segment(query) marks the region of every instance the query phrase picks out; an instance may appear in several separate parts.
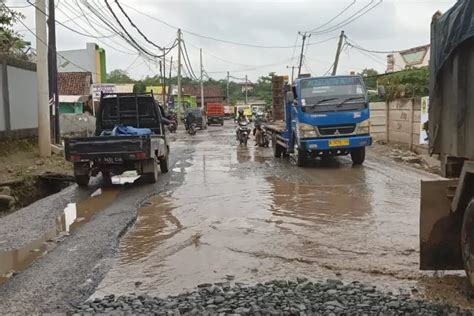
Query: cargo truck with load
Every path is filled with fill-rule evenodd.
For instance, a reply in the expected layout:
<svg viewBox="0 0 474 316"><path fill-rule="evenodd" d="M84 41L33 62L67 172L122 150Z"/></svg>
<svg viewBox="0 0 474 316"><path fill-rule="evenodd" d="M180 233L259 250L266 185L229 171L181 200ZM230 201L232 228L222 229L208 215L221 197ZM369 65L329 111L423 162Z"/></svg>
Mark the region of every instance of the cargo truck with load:
<svg viewBox="0 0 474 316"><path fill-rule="evenodd" d="M224 105L221 103L207 103L206 107L207 111L207 123L208 125L215 124L224 125L224 115L225 117Z"/></svg>
<svg viewBox="0 0 474 316"><path fill-rule="evenodd" d="M113 93L115 94L102 94L96 120L96 131L94 137L82 138L66 138L64 143L65 149L65 158L74 164L74 175L78 186L87 186L91 176L96 176L99 172L108 181L112 175L117 175L129 170L135 170L149 182L153 183L157 181L159 167L164 174L169 170L169 147L161 114L160 108L151 94Z"/></svg>
<svg viewBox="0 0 474 316"><path fill-rule="evenodd" d="M474 88L474 20L471 15L474 10L474 1L459 1L445 14L436 13L433 17L431 28L430 87L430 97L428 123L429 148L431 153L439 155L441 163L441 172L444 179L421 181L420 226L420 270L465 270L470 284L474 287Z"/></svg>
<svg viewBox="0 0 474 316"><path fill-rule="evenodd" d="M370 135L368 97L364 82L360 76L344 76L301 78L296 80L292 85L284 84L282 79L275 78L272 82L274 108L273 113L275 118L283 116L283 122L266 125L266 131L271 132L274 156L279 157L286 154L293 154L298 166L304 166L311 158L346 155L350 154L354 164L362 164L365 159L365 147L372 145L372 139ZM283 108L283 114L275 105L276 104Z"/></svg>

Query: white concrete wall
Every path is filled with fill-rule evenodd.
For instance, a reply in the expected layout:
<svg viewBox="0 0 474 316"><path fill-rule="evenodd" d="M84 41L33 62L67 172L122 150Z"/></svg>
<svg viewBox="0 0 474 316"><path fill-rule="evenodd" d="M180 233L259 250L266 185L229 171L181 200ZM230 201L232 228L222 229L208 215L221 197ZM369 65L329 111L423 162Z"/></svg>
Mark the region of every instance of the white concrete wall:
<svg viewBox="0 0 474 316"><path fill-rule="evenodd" d="M8 75L9 98L10 106L11 129L13 130L37 128L38 124L37 105L37 95L36 72L7 65ZM3 106L1 111L3 116Z"/></svg>
<svg viewBox="0 0 474 316"><path fill-rule="evenodd" d="M87 43L86 49L71 50L65 51L60 51L58 54L58 58L57 63L59 72L81 72L88 71L92 73L93 84L97 81L96 76L97 71L96 66L96 52L95 47L97 46L93 43Z"/></svg>

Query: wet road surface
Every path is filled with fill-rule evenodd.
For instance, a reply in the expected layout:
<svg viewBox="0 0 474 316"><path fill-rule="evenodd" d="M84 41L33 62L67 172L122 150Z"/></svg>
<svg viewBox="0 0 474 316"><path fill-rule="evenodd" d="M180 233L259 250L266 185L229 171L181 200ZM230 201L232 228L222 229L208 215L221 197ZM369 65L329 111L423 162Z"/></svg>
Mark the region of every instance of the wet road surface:
<svg viewBox="0 0 474 316"><path fill-rule="evenodd" d="M400 165L370 152L363 167L353 167L349 158L339 158L317 163L307 168L298 168L288 160L272 158L271 148L255 148L252 140L247 147L237 145L230 125L224 128L211 126L207 131L199 131L195 137L181 135L172 148L192 148L194 153L188 158L177 162L172 171L171 182L178 177L182 179L178 185L150 198L139 210L137 222L122 239L113 267L98 286L95 296L110 294L146 293L151 295L172 294L191 289L201 283L214 282L235 278L238 282L253 283L278 278L293 278L299 276L318 278L339 278L345 281L355 280L372 284L386 290L425 296L431 299L445 298L456 304L472 306L465 293L466 287L462 274L443 274L423 273L418 270L419 179L437 178L436 176Z"/></svg>

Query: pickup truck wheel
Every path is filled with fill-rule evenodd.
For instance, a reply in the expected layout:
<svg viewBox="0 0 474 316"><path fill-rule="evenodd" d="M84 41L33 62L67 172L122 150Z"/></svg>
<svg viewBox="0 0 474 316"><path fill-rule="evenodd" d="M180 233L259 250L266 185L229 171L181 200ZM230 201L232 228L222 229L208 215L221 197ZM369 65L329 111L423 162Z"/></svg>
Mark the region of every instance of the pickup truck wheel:
<svg viewBox="0 0 474 316"><path fill-rule="evenodd" d="M474 232L473 234L474 226L474 199L472 199L468 205L464 213L462 226L461 233L461 248L464 267L467 277L471 287L474 287Z"/></svg>
<svg viewBox="0 0 474 316"><path fill-rule="evenodd" d="M165 154L167 155L161 159L160 160L160 169L162 173L167 173L169 170L169 154Z"/></svg>
<svg viewBox="0 0 474 316"><path fill-rule="evenodd" d="M158 179L158 163L156 158L149 159L149 160L145 162L148 164L152 164L153 172L147 173L143 175L148 183L156 183Z"/></svg>
<svg viewBox="0 0 474 316"><path fill-rule="evenodd" d="M75 181L79 187L87 187L89 183L90 177L89 175L75 175Z"/></svg>
<svg viewBox="0 0 474 316"><path fill-rule="evenodd" d="M352 161L354 165L362 165L365 159L365 154L366 152L365 147L358 147L360 148L356 148L352 149L350 154L351 156Z"/></svg>

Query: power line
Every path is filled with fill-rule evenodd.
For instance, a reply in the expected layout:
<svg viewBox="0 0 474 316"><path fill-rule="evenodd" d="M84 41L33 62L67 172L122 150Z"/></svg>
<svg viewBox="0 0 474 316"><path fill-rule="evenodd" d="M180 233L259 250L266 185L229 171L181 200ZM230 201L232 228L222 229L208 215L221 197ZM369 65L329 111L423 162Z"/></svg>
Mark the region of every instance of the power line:
<svg viewBox="0 0 474 316"><path fill-rule="evenodd" d="M106 38L110 36L95 36L89 33L90 34L83 33L72 28L68 26L62 22L58 20L55 21L55 22L65 28L75 33L86 37L90 37L98 39L102 38ZM48 14L40 9L34 4L28 1L31 1L29 0L26 1L31 4L31 6L35 7L36 9L48 18Z"/></svg>
<svg viewBox="0 0 474 316"><path fill-rule="evenodd" d="M372 10L383 2L383 0L378 0L380 1L371 7L369 7L373 4L374 0L371 0L368 4L363 7L352 15L346 19L333 26L323 30L316 32L311 33L315 35L320 35L333 32L351 23L360 18Z"/></svg>
<svg viewBox="0 0 474 316"><path fill-rule="evenodd" d="M321 25L318 27L312 29L312 30L306 32L313 32L320 29L325 26L332 22L333 21L344 13L351 7L356 3L356 0L352 0L354 1L347 6L338 14L325 23Z"/></svg>
<svg viewBox="0 0 474 316"><path fill-rule="evenodd" d="M57 52L56 53L56 54L73 65L86 72L90 72L92 74L97 75L99 74L95 72L87 69L73 62L69 59L65 57L61 54ZM43 44L49 47L47 43L37 36L35 32L33 31L32 31L21 19L17 21L20 22L23 26L27 30L37 39ZM12 10L3 4L4 7L11 12L13 12Z"/></svg>
<svg viewBox="0 0 474 316"><path fill-rule="evenodd" d="M183 46L183 50L181 51L185 66L187 68L188 72L194 79L199 80L195 74L195 73L192 67L187 50L185 41L183 40L182 39Z"/></svg>
<svg viewBox="0 0 474 316"><path fill-rule="evenodd" d="M171 28L176 30L181 29L185 33L194 36L206 39L233 45L250 47L254 48L271 49L284 49L293 48L297 45L287 46L277 46L279 45L271 46L259 45L255 44L232 41L213 37L196 33L171 24L154 16L148 14L140 11L133 7L126 4L121 4L127 7L136 12L142 15L159 22Z"/></svg>
<svg viewBox="0 0 474 316"><path fill-rule="evenodd" d="M108 0L105 0L105 2L107 6L108 9L113 16L116 21L120 27L125 33L131 41L135 44L137 48L148 55L152 57L158 58L162 57L151 53L144 48L138 43L135 40L126 29L120 21L120 20L117 16L108 2Z"/></svg>
<svg viewBox="0 0 474 316"><path fill-rule="evenodd" d="M356 43L350 43L350 39L346 36L346 41L347 45L357 49L360 50L370 53L383 54L391 54L398 53L401 51L384 51L372 50L364 48L358 45L353 45Z"/></svg>
<svg viewBox="0 0 474 316"><path fill-rule="evenodd" d="M146 41L155 47L163 51L163 56L164 56L168 53L164 52L168 49L166 47L162 47L157 45L153 42L147 38L147 37L136 25L125 11L118 1L119 0L115 0L116 5L118 6L122 13L127 19L129 22ZM171 51L172 48L170 48L169 47L168 52Z"/></svg>

